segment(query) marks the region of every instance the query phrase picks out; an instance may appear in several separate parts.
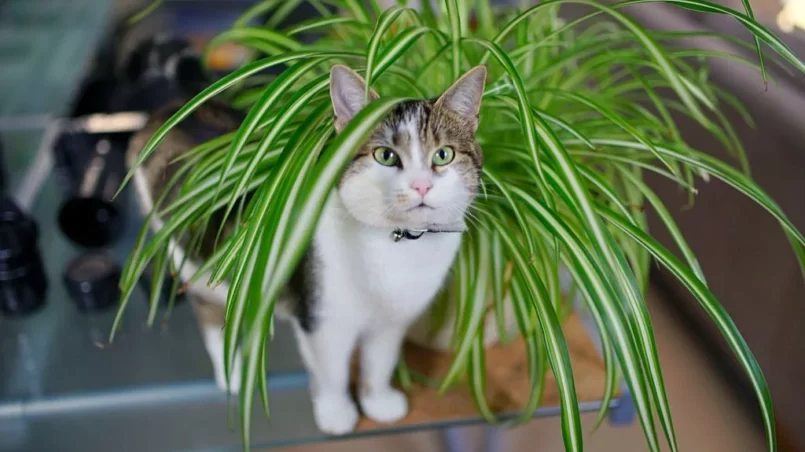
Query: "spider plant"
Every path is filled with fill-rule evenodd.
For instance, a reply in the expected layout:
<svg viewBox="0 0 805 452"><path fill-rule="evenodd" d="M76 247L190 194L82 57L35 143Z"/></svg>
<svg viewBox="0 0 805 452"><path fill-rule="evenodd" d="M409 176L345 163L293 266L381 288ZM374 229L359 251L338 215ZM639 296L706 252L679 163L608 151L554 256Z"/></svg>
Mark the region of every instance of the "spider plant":
<svg viewBox="0 0 805 452"><path fill-rule="evenodd" d="M761 42L800 72L805 66L774 34L754 20L750 9L740 12L703 0L628 0L608 5L592 0L548 0L528 8L496 8L487 0L446 0L435 9L425 0L420 12L401 5L382 10L374 0L367 6L356 0L307 0L321 16L280 30L277 26L302 0L267 0L256 5L211 43L235 42L253 49L255 58L194 97L152 137L141 154L141 163L174 126L205 102L217 96L249 112L238 130L195 148L186 155L181 196L169 205L156 204L155 213L173 212L162 230L150 237L144 226L121 279L126 301L151 260L158 276L165 273L170 235L197 237L216 208L239 218L237 232L220 240L215 254L197 273L213 272L210 284L231 281L227 310L225 353L229 373L237 346L244 354L239 408L244 442L248 446L253 400L258 390L267 413L266 342L271 338L275 300L308 245L327 196L356 149L390 109L404 98L436 96L469 67L486 63L489 72L478 137L485 151L484 193L475 203L449 288L457 294L455 358L442 387L465 376L481 415L492 422L496 419L485 398L483 315L491 303L503 326L504 303L511 303L527 347L531 393L521 419L530 418L540 401L547 371L552 372L561 395L561 426L567 451L581 451L583 437L572 369L561 324L569 309L560 289L560 268L566 270L598 328L607 373L600 422L622 378L631 393L650 451L659 450L663 435L671 450L678 448L645 296L651 260L672 272L696 297L722 333L752 382L762 414L770 451L777 450L772 403L764 375L736 327L710 291L694 255L662 202L643 180L649 171L669 179L694 196L698 178L718 178L753 200L778 220L801 262L805 257L805 239L779 208L749 176L745 152L722 111L731 107L751 121L737 99L708 80L707 59L726 58L755 67L766 78ZM700 35L742 43L728 36L686 32L657 32L643 28L625 13L628 6L662 1L699 12L730 15L754 35L758 61L738 55L681 47L682 39ZM368 106L337 136L333 129L327 73L336 62L355 68L382 97ZM735 159L732 165L686 145L674 121L689 116L720 141ZM681 258L651 236L643 206L652 207L673 236ZM560 17L558 7L569 4L584 5L590 13L569 22ZM266 24L253 25L255 18L270 16ZM257 193L247 204L243 194ZM663 429L658 439L655 419Z"/></svg>

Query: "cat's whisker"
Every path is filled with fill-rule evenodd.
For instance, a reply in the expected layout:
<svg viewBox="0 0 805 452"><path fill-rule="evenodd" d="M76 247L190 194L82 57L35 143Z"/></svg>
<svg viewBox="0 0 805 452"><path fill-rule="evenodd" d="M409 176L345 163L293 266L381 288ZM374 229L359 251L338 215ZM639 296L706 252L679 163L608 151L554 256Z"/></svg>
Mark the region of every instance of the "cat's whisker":
<svg viewBox="0 0 805 452"><path fill-rule="evenodd" d="M475 214L470 212L466 212L466 219L468 223L477 228L481 228L484 224Z"/></svg>
<svg viewBox="0 0 805 452"><path fill-rule="evenodd" d="M459 216L463 216L466 221L471 225L476 226L480 226L481 224L480 220L477 218L473 212L471 212L472 205L466 205L462 203L453 203L445 206L442 208L448 211L451 217L454 215Z"/></svg>

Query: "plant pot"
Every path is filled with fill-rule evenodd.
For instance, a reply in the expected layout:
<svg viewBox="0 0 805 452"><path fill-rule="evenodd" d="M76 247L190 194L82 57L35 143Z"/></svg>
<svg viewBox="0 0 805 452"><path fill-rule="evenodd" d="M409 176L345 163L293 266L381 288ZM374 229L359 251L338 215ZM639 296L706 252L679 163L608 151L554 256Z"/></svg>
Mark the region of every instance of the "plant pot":
<svg viewBox="0 0 805 452"><path fill-rule="evenodd" d="M455 351L453 334L456 323L456 312L457 302L455 297L448 290L443 299L438 300L416 320L409 329L406 339L416 345L438 351ZM496 317L493 305L489 306L483 320L484 336L484 346L488 348L500 343L506 343L511 338L518 334L518 327L510 294L506 295L503 303L505 308L503 326L504 336L501 337L500 330L496 324ZM560 289L563 297L571 296L572 277L562 265L559 269L559 279ZM580 295L577 291L570 301L575 309L583 304Z"/></svg>
<svg viewBox="0 0 805 452"><path fill-rule="evenodd" d="M456 309L458 304L453 292L448 291L442 299L438 300L416 320L410 328L406 337L408 341L419 346L439 351L454 351L454 332L456 323ZM488 307L483 319L482 328L484 328L484 344L487 348L505 341L518 333L518 327L510 296L507 296L504 301L505 310L504 315L505 336L502 338L496 323L496 317L493 305Z"/></svg>

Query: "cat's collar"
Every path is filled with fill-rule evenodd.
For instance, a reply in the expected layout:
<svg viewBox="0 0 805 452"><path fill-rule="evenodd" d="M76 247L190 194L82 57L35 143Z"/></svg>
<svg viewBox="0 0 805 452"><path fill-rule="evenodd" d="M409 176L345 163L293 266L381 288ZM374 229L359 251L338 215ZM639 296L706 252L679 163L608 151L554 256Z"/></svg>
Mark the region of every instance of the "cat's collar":
<svg viewBox="0 0 805 452"><path fill-rule="evenodd" d="M422 237L426 233L460 233L465 232L466 228L462 226L461 227L451 228L440 228L436 227L419 229L408 229L396 228L392 231L391 236L392 241L399 242L404 239L411 240L416 240Z"/></svg>

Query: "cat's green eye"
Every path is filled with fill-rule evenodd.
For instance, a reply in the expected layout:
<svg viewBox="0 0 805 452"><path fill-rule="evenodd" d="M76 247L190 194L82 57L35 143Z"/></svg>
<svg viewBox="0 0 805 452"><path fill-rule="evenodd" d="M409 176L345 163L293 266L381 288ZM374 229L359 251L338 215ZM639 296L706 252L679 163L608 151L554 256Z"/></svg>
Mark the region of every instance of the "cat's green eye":
<svg viewBox="0 0 805 452"><path fill-rule="evenodd" d="M432 162L434 166L443 166L449 164L454 159L455 153L453 149L449 145L441 148L434 153L432 157Z"/></svg>
<svg viewBox="0 0 805 452"><path fill-rule="evenodd" d="M387 166L395 166L399 163L399 158L397 154L392 150L386 147L377 147L374 151L373 155L376 161L382 165Z"/></svg>

